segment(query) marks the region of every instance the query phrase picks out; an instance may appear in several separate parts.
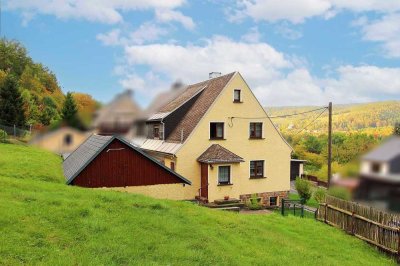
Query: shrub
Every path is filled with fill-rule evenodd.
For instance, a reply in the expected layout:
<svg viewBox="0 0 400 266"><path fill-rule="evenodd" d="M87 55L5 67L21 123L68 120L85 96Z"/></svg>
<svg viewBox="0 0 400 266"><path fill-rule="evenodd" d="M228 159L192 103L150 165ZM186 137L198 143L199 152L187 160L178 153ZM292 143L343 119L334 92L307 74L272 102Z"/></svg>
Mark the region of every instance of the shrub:
<svg viewBox="0 0 400 266"><path fill-rule="evenodd" d="M332 196L345 200L349 200L351 199L351 195L349 191L347 189L339 187L332 187L327 191L328 195Z"/></svg>
<svg viewBox="0 0 400 266"><path fill-rule="evenodd" d="M257 194L252 194L252 195L247 205L247 207L251 210L260 210L262 207L260 203L260 199Z"/></svg>
<svg viewBox="0 0 400 266"><path fill-rule="evenodd" d="M0 129L0 143L5 143L7 140L8 135L7 134L5 131Z"/></svg>
<svg viewBox="0 0 400 266"><path fill-rule="evenodd" d="M311 190L311 186L310 182L304 179L297 177L295 183L295 187L300 197L300 200L301 204L305 204L311 197L312 193Z"/></svg>
<svg viewBox="0 0 400 266"><path fill-rule="evenodd" d="M318 188L314 191L314 195L313 196L315 200L319 203L321 203L325 202L326 194L326 189L321 188Z"/></svg>

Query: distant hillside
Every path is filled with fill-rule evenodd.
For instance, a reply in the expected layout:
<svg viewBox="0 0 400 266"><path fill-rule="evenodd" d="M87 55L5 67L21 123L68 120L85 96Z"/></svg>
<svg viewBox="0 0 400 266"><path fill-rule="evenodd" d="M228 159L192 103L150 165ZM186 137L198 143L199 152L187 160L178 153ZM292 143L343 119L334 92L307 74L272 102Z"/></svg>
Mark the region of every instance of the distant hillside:
<svg viewBox="0 0 400 266"><path fill-rule="evenodd" d="M333 105L333 130L337 132L353 132L351 131L365 132L371 134L387 135L391 134L395 123L400 121L400 101L385 101L371 103L357 104ZM274 118L273 121L279 128L282 132L290 134L299 132L303 128L312 122L322 111L316 111L316 112L284 118ZM299 113L318 108L318 106L305 106L301 107L266 107L265 109L270 116L278 116L286 114L290 114ZM313 123L303 132L316 133L314 134L326 133L328 122L328 112L326 111Z"/></svg>

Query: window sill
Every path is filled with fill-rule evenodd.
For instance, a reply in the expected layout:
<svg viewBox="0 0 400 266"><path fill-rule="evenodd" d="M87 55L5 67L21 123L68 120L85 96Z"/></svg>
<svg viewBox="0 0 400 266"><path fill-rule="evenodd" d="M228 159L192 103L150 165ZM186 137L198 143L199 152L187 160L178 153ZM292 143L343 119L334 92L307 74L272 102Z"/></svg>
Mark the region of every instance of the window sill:
<svg viewBox="0 0 400 266"><path fill-rule="evenodd" d="M253 176L255 177L251 177L248 179L265 179L268 177L263 177Z"/></svg>
<svg viewBox="0 0 400 266"><path fill-rule="evenodd" d="M243 103L243 101L233 101L233 103Z"/></svg>
<svg viewBox="0 0 400 266"><path fill-rule="evenodd" d="M263 140L266 138L260 137L249 137L249 140Z"/></svg>
<svg viewBox="0 0 400 266"><path fill-rule="evenodd" d="M220 183L216 186L230 186L234 184L231 183Z"/></svg>
<svg viewBox="0 0 400 266"><path fill-rule="evenodd" d="M210 138L209 140L211 141L212 139L212 141L215 140L227 140L224 138Z"/></svg>

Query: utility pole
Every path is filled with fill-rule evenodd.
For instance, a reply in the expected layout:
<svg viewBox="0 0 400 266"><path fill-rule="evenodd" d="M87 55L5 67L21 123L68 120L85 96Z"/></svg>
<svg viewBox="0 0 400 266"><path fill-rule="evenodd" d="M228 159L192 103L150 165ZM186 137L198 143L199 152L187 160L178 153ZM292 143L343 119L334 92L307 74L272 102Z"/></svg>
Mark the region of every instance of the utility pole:
<svg viewBox="0 0 400 266"><path fill-rule="evenodd" d="M330 186L332 174L331 164L332 162L332 102L329 102L328 110L329 112L328 132L328 189Z"/></svg>

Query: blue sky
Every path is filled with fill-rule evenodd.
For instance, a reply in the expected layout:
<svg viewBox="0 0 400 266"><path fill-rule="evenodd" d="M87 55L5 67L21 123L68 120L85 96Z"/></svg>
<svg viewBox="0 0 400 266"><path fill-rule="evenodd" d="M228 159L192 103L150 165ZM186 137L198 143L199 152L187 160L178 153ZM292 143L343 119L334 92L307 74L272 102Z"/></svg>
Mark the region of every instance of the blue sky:
<svg viewBox="0 0 400 266"><path fill-rule="evenodd" d="M197 82L208 78L208 73L214 71L225 73L240 71L261 102L267 106L286 105L319 105L331 101L338 103L364 102L393 99L400 100L400 1L356 0L306 0L290 1L280 0L196 1L174 0L88 1L70 0L60 1L40 0L22 1L2 1L2 22L1 35L21 42L34 60L48 66L56 75L64 91L78 91L87 93L104 102L109 101L115 94L127 88L134 89L136 99L143 107L159 92L168 88L172 82L178 79L186 83Z"/></svg>

